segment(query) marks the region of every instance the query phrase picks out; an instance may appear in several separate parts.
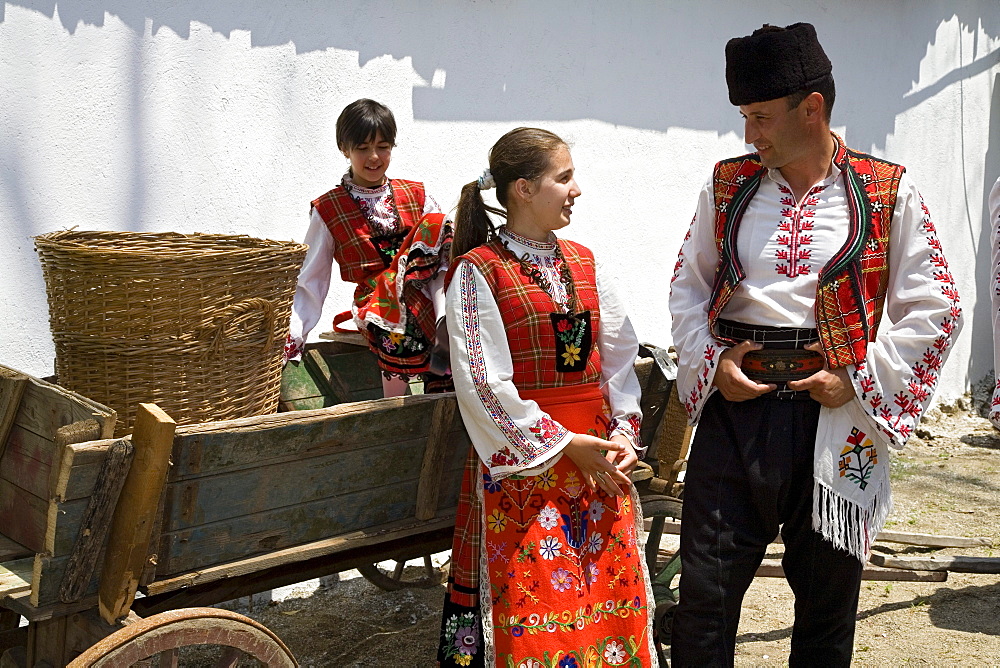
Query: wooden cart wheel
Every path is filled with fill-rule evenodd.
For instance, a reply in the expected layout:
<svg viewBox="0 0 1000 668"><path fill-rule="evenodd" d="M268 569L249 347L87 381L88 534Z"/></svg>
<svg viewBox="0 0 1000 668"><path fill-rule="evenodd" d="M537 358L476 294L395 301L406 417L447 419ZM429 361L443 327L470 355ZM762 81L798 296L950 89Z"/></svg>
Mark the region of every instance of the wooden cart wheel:
<svg viewBox="0 0 1000 668"><path fill-rule="evenodd" d="M431 559L431 555L423 555L423 565L410 573L405 573L405 565L408 560L392 560L395 564L393 570L389 571L383 570L376 563L357 567L359 571L369 582L386 591L395 591L407 588L429 588L442 584L448 576L448 563L439 568L435 567Z"/></svg>
<svg viewBox="0 0 1000 668"><path fill-rule="evenodd" d="M226 647L216 665L217 668L234 668L242 657L249 656L269 667L290 668L299 666L290 651L277 636L261 624L247 617L227 610L211 608L187 608L157 614L121 629L91 647L69 664L67 668L114 668L130 666L149 658L158 657L160 668L178 666L179 648L196 645L212 645Z"/></svg>

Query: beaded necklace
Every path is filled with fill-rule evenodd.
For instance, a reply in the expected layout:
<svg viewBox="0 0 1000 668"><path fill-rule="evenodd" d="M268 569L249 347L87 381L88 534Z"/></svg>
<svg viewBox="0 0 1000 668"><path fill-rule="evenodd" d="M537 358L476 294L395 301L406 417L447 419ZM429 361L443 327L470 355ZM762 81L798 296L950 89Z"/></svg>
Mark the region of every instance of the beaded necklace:
<svg viewBox="0 0 1000 668"><path fill-rule="evenodd" d="M567 261L557 239L554 245L555 256L560 268L560 283L564 286L567 297L565 306L566 312L558 312L560 306L554 297L551 284L538 268L530 264L528 252L519 257L509 246L507 239L498 234L501 243L510 256L518 263L523 274L534 284L549 296L557 310L549 315L557 343L556 358L556 370L562 372L584 371L592 345L591 311L587 310L579 311L579 304L574 281ZM517 236L515 233L505 230L506 235Z"/></svg>

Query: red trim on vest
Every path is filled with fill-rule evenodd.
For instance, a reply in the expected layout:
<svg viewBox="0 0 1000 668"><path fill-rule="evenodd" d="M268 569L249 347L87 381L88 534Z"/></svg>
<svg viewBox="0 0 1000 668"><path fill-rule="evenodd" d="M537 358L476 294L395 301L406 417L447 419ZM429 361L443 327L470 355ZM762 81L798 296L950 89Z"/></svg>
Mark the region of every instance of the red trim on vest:
<svg viewBox="0 0 1000 668"><path fill-rule="evenodd" d="M557 343L549 315L555 308L551 297L524 275L519 264L498 241L493 241L469 251L461 257L471 262L484 276L498 305L506 331L514 369L513 381L518 390L531 390L585 383L600 382L601 366L597 342L600 323L600 307L596 283L595 261L590 249L573 242L560 240L559 243L572 274L580 310L590 310L594 344L583 372L561 373L555 370Z"/></svg>
<svg viewBox="0 0 1000 668"><path fill-rule="evenodd" d="M850 214L848 241L820 272L815 305L816 323L829 368L839 368L864 361L868 342L875 339L882 314L889 275L888 256L889 234L903 167L847 148L839 136L834 135L837 145L833 161L843 171ZM717 335L715 326L720 314L745 276L736 253L736 240L742 216L753 197L766 170L755 153L719 162L713 174L716 243L720 258L709 310L709 325L714 337L726 343L738 343Z"/></svg>
<svg viewBox="0 0 1000 668"><path fill-rule="evenodd" d="M357 204L342 186L337 187L311 202L325 223L334 240L334 256L340 268L343 281L359 284L386 268L388 264L375 245L369 224ZM425 199L424 185L420 182L391 179L390 184L395 205L400 217L401 227L393 234L401 240L422 219Z"/></svg>

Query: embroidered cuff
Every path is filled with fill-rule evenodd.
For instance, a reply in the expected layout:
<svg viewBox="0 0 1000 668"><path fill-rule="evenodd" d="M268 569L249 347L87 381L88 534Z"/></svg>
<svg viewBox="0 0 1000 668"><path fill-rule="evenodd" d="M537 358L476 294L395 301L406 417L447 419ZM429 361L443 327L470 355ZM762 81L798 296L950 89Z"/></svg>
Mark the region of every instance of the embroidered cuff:
<svg viewBox="0 0 1000 668"><path fill-rule="evenodd" d="M646 453L647 448L642 444L640 435L641 421L641 416L637 414L631 414L623 418L613 418L611 424L609 438L615 435L620 434L626 436L633 446L639 459L642 460Z"/></svg>
<svg viewBox="0 0 1000 668"><path fill-rule="evenodd" d="M283 351L283 365L290 361L300 361L303 351L303 340L298 338L293 339L291 335L287 335Z"/></svg>

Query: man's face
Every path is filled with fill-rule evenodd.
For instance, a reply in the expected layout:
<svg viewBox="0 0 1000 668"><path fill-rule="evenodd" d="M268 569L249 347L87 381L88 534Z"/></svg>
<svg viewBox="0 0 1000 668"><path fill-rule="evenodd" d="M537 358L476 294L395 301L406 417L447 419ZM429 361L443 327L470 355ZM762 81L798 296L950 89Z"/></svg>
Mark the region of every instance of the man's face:
<svg viewBox="0 0 1000 668"><path fill-rule="evenodd" d="M745 120L745 142L754 146L766 168L779 169L793 162L805 154L808 150L804 106L803 102L793 109L789 109L786 97L739 106L740 112Z"/></svg>

